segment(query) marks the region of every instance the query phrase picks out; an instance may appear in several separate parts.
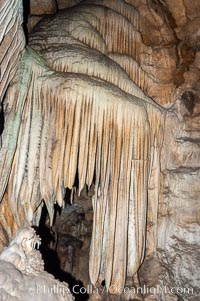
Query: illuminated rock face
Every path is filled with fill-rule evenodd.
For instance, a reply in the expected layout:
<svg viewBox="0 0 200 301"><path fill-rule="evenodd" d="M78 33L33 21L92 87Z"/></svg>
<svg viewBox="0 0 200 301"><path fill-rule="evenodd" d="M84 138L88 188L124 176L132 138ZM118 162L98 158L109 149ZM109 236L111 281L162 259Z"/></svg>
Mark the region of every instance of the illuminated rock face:
<svg viewBox="0 0 200 301"><path fill-rule="evenodd" d="M10 82L13 78L16 72L20 59L23 50L25 46L25 40L23 30L21 26L23 19L23 12L22 1L8 0L6 1L2 0L0 3L0 64L1 68L0 77L0 103L2 103L4 96Z"/></svg>
<svg viewBox="0 0 200 301"><path fill-rule="evenodd" d="M2 221L2 229L7 225L10 232L8 236L25 223L39 224L42 200L46 203L52 221L54 201L62 205L66 187L72 188L78 170L80 192L86 183L89 188L95 178L95 193L93 199L93 230L90 254L90 277L93 284L100 283L105 279L107 285L124 286L127 277L135 275L143 261L145 249L147 257L143 266L147 273L154 268L149 264L156 250L161 254L158 262L162 264L171 263L173 272L168 275L169 283L184 284L193 276L191 270L183 277L186 265L196 266L198 247L192 248L193 242L197 243L199 189L198 183L199 157L199 56L197 50L198 44L194 38L198 36L196 12L187 1L178 1L180 7L179 14L170 1L155 2L137 1L104 0L87 1L42 21L35 29L29 39L29 45L36 50L26 49L22 63L7 93L5 101L5 128L2 135L1 162L1 197L3 198L1 212L5 213L11 208L10 217ZM187 262L183 268L175 256L181 256ZM186 249L193 249L193 259L189 258ZM154 101L165 107L171 107L167 111L157 105ZM196 276L191 285L197 288ZM68 1L71 7L79 1ZM187 13L193 22L187 23ZM190 34L185 37L185 31L188 27ZM175 249L178 240L180 249ZM184 235L191 238L184 241ZM1 244L5 244L4 236ZM162 273L162 268L156 274Z"/></svg>
<svg viewBox="0 0 200 301"><path fill-rule="evenodd" d="M74 182L77 169L79 174L79 187L80 191L86 183L90 187L95 174L95 195L93 199L94 216L93 235L90 254L90 276L93 284L105 277L108 284L112 275L118 275L119 286L123 286L125 282L127 265L131 276L135 274L143 259L145 241L146 215L148 184L153 158L159 159L156 156L162 140L162 112L157 106L146 101L125 93L115 86L104 81L97 80L87 76L82 76L75 74L61 74L51 70L41 61L33 51L27 50L24 63L26 67L30 64L29 72L31 80L25 84L34 89L27 91L27 97L18 101L24 101L25 110L23 114L14 159L17 164L12 164L10 178L7 189L9 202L19 224L23 222L35 223L40 216L40 208L41 200L44 199L52 220L53 214L54 199L61 205L65 194L64 187L72 188ZM157 118L158 133L154 131L153 121L154 111ZM115 262L118 273L108 266ZM124 249L118 248L119 238ZM104 257L106 267L100 266ZM57 126L50 131L52 122ZM22 81L28 81L27 71L25 77ZM159 161L156 161L156 168L159 168ZM104 234L110 235L109 239ZM102 274L99 279L100 269ZM134 228L136 223L138 228ZM109 271L110 275L105 275Z"/></svg>
<svg viewBox="0 0 200 301"><path fill-rule="evenodd" d="M61 301L66 300L71 301L73 298L66 283L61 283L52 276L44 271L44 264L40 253L37 249L40 245L40 239L36 234L34 229L30 227L23 227L18 230L16 236L4 250L0 255L0 296L2 301L7 300L23 301L28 300L35 300L39 301L46 300L56 300Z"/></svg>
<svg viewBox="0 0 200 301"><path fill-rule="evenodd" d="M40 237L36 235L35 230L30 227L23 227L18 230L15 238L11 242L8 247L6 247L0 255L0 259L11 263L19 270L23 273L28 275L29 274L37 275L44 270L44 264L41 258L41 255L39 251L35 251L40 248L39 247L41 243Z"/></svg>

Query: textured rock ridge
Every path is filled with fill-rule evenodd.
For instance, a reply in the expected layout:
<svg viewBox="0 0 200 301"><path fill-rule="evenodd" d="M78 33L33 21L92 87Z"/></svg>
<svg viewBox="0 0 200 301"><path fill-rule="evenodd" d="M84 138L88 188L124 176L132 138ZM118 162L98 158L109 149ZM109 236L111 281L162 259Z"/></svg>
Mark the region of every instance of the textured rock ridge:
<svg viewBox="0 0 200 301"><path fill-rule="evenodd" d="M22 301L29 300L34 300L38 301L47 300L56 300L61 301L66 300L71 301L73 298L66 283L61 283L52 276L44 271L44 264L39 251L40 239L36 234L34 229L30 227L23 227L18 230L16 235L10 243L8 247L6 247L0 255L0 297L2 301L11 300L15 301L22 300Z"/></svg>
<svg viewBox="0 0 200 301"><path fill-rule="evenodd" d="M1 0L0 3L0 102L2 102L9 84L13 78L17 69L20 59L20 57L25 46L25 40L23 31L22 27L23 17L23 9L21 0L6 0L8 1Z"/></svg>

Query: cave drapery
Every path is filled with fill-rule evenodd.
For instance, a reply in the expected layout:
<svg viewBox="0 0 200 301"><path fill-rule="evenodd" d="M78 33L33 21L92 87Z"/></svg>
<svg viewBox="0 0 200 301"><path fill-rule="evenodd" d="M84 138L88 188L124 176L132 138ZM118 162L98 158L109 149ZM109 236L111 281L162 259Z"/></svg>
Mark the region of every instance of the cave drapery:
<svg viewBox="0 0 200 301"><path fill-rule="evenodd" d="M55 201L62 207L66 188L72 188L78 170L79 192L86 184L89 188L94 180L95 183L95 194L93 198L94 221L90 254L90 277L93 284L105 280L107 286L113 285L123 288L127 276L134 276L143 260L146 240L146 219L149 182L156 182L154 196L158 196L159 184L160 156L164 127L164 110L145 95L138 85L144 90L148 88L147 78L136 62L137 53L142 48L137 13L130 4L119 6L120 1L106 1L109 7L95 6L86 0L86 4L69 12L61 13L54 20L48 19L41 26L30 38L30 46L23 50L23 37L15 39L21 43L22 58L15 77L10 74L10 86L4 98L5 128L2 135L2 146L0 150L0 196L2 201L6 197L18 228L24 224L38 224L40 218L43 199L47 207L52 222ZM15 31L15 36L21 27L22 17L21 0L14 3L5 0L0 12L1 32L1 39L6 40L12 29L12 20L19 18ZM158 197L153 200L157 209ZM2 80L1 89L7 88ZM2 67L2 75L6 76ZM105 22L99 22L103 17ZM40 40L41 31L43 35Z"/></svg>

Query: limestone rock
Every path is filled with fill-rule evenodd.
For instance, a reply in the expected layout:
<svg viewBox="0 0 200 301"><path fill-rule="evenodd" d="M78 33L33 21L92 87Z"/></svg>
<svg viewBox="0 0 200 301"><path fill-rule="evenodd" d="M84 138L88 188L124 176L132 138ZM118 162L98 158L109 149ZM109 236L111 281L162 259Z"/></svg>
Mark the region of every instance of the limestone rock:
<svg viewBox="0 0 200 301"><path fill-rule="evenodd" d="M30 14L33 15L39 15L52 14L56 12L57 10L57 4L55 0L30 0Z"/></svg>
<svg viewBox="0 0 200 301"><path fill-rule="evenodd" d="M83 0L57 0L58 8L59 9L64 9L74 6Z"/></svg>
<svg viewBox="0 0 200 301"><path fill-rule="evenodd" d="M7 89L16 72L18 65L20 61L23 50L25 46L25 40L23 31L22 26L23 21L22 10L22 0L6 0L0 2L0 103L1 103L5 95Z"/></svg>
<svg viewBox="0 0 200 301"><path fill-rule="evenodd" d="M41 257L40 251L36 249L40 246L40 240L32 227L24 227L19 229L15 237L0 255L0 297L2 301L10 299L14 301L23 300L21 301L30 300L42 301L47 299L50 300L64 301L65 300L72 301L73 299L68 286L66 283L62 283L57 280L51 275L44 271L44 263Z"/></svg>
<svg viewBox="0 0 200 301"><path fill-rule="evenodd" d="M138 202L138 214L134 215L134 209L130 209L131 217L137 216L138 233L137 237L139 249L134 256L128 256L128 260L137 259L137 270L142 262L146 243L148 253L140 272L141 281L150 285L166 285L168 289L175 287L189 286L195 291L193 295L182 296L179 292L153 296L145 296L146 300L170 301L179 299L195 301L199 299L197 292L199 277L195 270L199 262L199 240L198 236L200 212L199 200L200 152L200 85L199 24L200 1L177 0L175 6L172 0L155 1L151 0L98 0L72 1L58 0L58 8L72 8L61 12L54 18L47 18L37 25L29 40L31 45L40 55L29 49L24 54L23 66L19 65L20 58L24 48L24 37L21 26L22 22L22 7L20 1L5 1L0 1L0 37L1 69L0 98L4 100L5 128L3 129L0 165L2 197L0 226L1 230L0 243L1 247L6 244L18 227L26 221L38 223L41 212L41 199L45 200L49 214L52 220L55 198L62 206L66 186L72 188L78 168L80 191L86 183L89 187L95 175L98 180L94 202L94 226L97 230L93 240L92 274L95 281L99 275L99 266L102 273L99 278L100 284L106 271L108 282L118 274L118 262L124 263L126 251L118 248L118 242L127 232L125 221L134 222L133 218L127 217L124 205L129 203L116 201L114 192L121 193L126 185L122 185L125 176L129 173L132 184L135 168L139 172L133 183L137 189L149 180L148 192L147 241L145 240L146 202L147 185L137 193L142 196ZM101 254L104 263L108 229L96 226L102 223L102 212L110 223L115 241L109 238L110 254L117 254L113 270L113 277L109 273L112 269L104 269L99 260ZM56 13L56 1L31 1L31 14L36 16L31 22L30 28L42 15ZM111 190L112 194L111 210L119 215L112 219L105 214L108 194L106 190L113 178L117 179ZM130 137L135 137L134 151L138 156L130 161L128 155L132 146ZM134 162L134 172L132 168L120 169L122 158L125 162ZM146 162L151 158L151 178L147 172L148 168L137 164ZM163 126L164 116L158 112L165 111L153 102L167 108L165 131ZM134 251L132 240L129 236L129 250ZM134 223L129 228L129 235L136 228ZM14 268L13 274L25 281ZM130 268L130 263L120 265L126 268ZM136 121L139 117L141 121L140 127ZM107 260L108 266L113 260ZM109 121L104 128L105 120ZM83 110L85 118L81 118ZM113 136L111 145L109 138ZM95 107L93 103L101 104ZM7 295L2 288L2 294Z"/></svg>
<svg viewBox="0 0 200 301"><path fill-rule="evenodd" d="M56 301L62 301L66 300L70 301L74 299L73 298L67 285L58 281L51 275L45 272L41 272L40 275L34 276L28 276L22 273L12 264L4 261L0 261L0 297L2 301L10 300L11 301L28 301L26 300L35 301L41 301L45 300Z"/></svg>
<svg viewBox="0 0 200 301"><path fill-rule="evenodd" d="M161 263L168 270L170 286L186 288L190 288L189 294L181 294L182 300L198 300L198 288L200 279L197 272L199 264L199 254L198 250L200 246L199 236L198 236L200 216L200 204L199 202L200 188L199 184L200 168L199 160L200 156L200 144L199 117L195 117L195 108L197 104L191 100L192 93L187 92L177 102L173 109L168 112L166 119L166 125L164 143L162 153L162 185L159 204L158 233L158 248L161 252L159 259Z"/></svg>
<svg viewBox="0 0 200 301"><path fill-rule="evenodd" d="M38 15L38 16L33 15L28 18L28 23L27 25L28 29L29 34L32 30L43 17L43 16Z"/></svg>

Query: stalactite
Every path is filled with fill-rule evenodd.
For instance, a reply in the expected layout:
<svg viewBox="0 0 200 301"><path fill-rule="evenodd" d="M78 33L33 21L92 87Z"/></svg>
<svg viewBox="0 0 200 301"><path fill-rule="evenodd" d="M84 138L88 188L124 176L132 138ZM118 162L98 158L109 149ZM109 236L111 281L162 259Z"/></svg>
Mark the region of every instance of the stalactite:
<svg viewBox="0 0 200 301"><path fill-rule="evenodd" d="M145 99L140 99L123 91L116 86L99 78L94 78L85 74L56 72L52 70L31 50L27 50L28 54L26 60L29 61L30 73L29 91L26 96L16 151L12 166L8 189L10 205L16 209L16 217L19 222L22 214L27 222L38 220L37 210L41 205L41 200L44 199L52 221L54 199L62 206L66 187L73 188L76 173L78 169L79 185L79 191L83 188L85 184L91 185L95 175L95 194L93 198L94 216L93 232L90 255L90 275L92 283L101 282L104 278L107 286L111 285L124 286L126 274L133 275L137 270L143 259L145 244L145 232L148 180L150 173L151 153L154 149L155 138L159 146L161 144L162 136L163 114L161 109Z"/></svg>
<svg viewBox="0 0 200 301"><path fill-rule="evenodd" d="M0 103L1 103L8 87L15 74L17 69L17 65L20 61L20 57L25 45L25 41L23 32L21 26L23 21L23 17L21 13L22 11L22 0L7 0L0 2L0 70L1 68L0 77Z"/></svg>
<svg viewBox="0 0 200 301"><path fill-rule="evenodd" d="M1 203L0 210L0 217L1 215L0 222L0 247L3 251L4 246L7 245L8 245L10 237L13 237L15 233L18 228L18 226L16 222L10 209L7 192L6 193Z"/></svg>
<svg viewBox="0 0 200 301"><path fill-rule="evenodd" d="M111 285L123 288L127 276L133 276L137 271L144 257L146 234L147 197L150 192L152 181L156 181L153 192L158 206L159 174L159 154L162 143L164 120L164 110L145 95L153 81L143 70L139 63L140 54L150 49L143 44L139 30L139 13L130 5L122 1L108 1L100 0L93 4L89 0L83 2L80 6L71 8L69 12L61 12L54 18L43 20L30 38L30 45L38 51L43 58L28 47L18 72L20 79L18 86L15 80L9 89L6 98L6 107L5 129L0 162L0 200L6 193L11 211L18 226L28 223L38 224L44 202L52 224L55 201L62 207L66 188L73 189L76 176L78 175L79 194L85 185L95 185L95 193L92 200L94 215L89 267L91 282L95 285L105 280L107 288ZM15 29L10 22L7 27L14 35ZM18 40L14 38L12 47L17 47ZM6 70L7 62L2 62L2 70ZM9 61L12 52L6 57Z"/></svg>
<svg viewBox="0 0 200 301"><path fill-rule="evenodd" d="M30 82L31 74L29 63L28 54L25 53L23 63L23 73L19 76L15 76L21 79L19 81L20 91L16 83L10 88L7 95L8 103L8 109L7 107L8 113L6 110L5 115L6 115L5 122L8 125L2 135L2 139L4 142L2 147L0 151L1 156L0 157L0 167L1 165L0 174L0 188L1 186L0 195L0 200L2 199L4 194L10 173L11 166L17 142L24 105Z"/></svg>
<svg viewBox="0 0 200 301"><path fill-rule="evenodd" d="M130 77L133 82L139 87L148 95L150 86L152 86L154 83L153 79L144 71L134 58L131 57L126 55L113 54L109 54L109 57L120 65L126 72Z"/></svg>
<svg viewBox="0 0 200 301"><path fill-rule="evenodd" d="M44 22L40 29L40 35L38 36L36 31L30 38L30 45L41 52L42 55L46 60L49 66L58 71L82 73L99 77L116 85L128 93L145 98L143 91L147 94L150 92L150 87L155 84L154 79L143 70L139 63L140 54L151 50L143 44L140 33L136 30L138 26L134 26L131 19L127 18L127 9L120 11L109 9L105 10L103 5L94 4L88 5L85 1L83 6L72 8L69 13L60 13L58 17L53 21L49 20ZM59 41L61 37L57 30L57 26L62 27L65 33L64 42ZM138 13L135 11L132 18L137 20L138 25ZM57 39L50 39L48 35L58 35ZM106 1L108 6L115 6L112 1ZM51 28L51 33L44 25ZM138 85L141 89L136 88ZM104 22L100 21L104 18ZM127 73L126 75L122 69Z"/></svg>
<svg viewBox="0 0 200 301"><path fill-rule="evenodd" d="M136 72L141 69L138 64L134 60L129 57L120 55L113 54L109 54L109 59L96 50L90 49L88 47L78 46L65 45L65 47L61 47L55 50L51 47L41 50L40 52L44 58L49 67L50 67L57 71L66 72L70 72L86 74L92 76L98 77L117 86L126 92L136 96L140 98L146 99L146 101L156 105L153 101L144 94L142 90L137 87L141 86L147 93L150 79L144 71L141 71L141 76L134 76L133 72ZM122 63L126 61L126 66ZM129 75L132 80L127 76ZM135 70L131 72L130 70Z"/></svg>
<svg viewBox="0 0 200 301"><path fill-rule="evenodd" d="M133 6L129 5L124 2L120 0L113 0L109 1L103 0L99 0L95 1L95 2L91 0L86 0L88 1L84 1L84 4L100 5L106 7L107 7L117 12L122 15L129 20L130 23L137 29L138 29L139 19L139 15L137 11Z"/></svg>
<svg viewBox="0 0 200 301"><path fill-rule="evenodd" d="M48 47L54 42L56 47L56 39L58 42L58 38L55 38L56 35L61 36L56 27L58 23L60 28L65 34L62 44L66 44L68 39L69 44L79 43L80 44L84 44L105 54L108 53L119 53L133 57L138 60L140 52L147 48L143 43L138 28L138 14L134 12L133 17L136 21L132 23L133 20L128 20L125 11L125 15L111 9L96 5L81 5L78 9L75 7L68 12L64 13L60 12L56 21L46 20L41 28L42 39L39 36L36 40L34 32L30 40L30 44L40 45L40 49L46 46L48 41ZM45 28L45 23L51 31ZM104 18L104 22L100 21ZM109 18L104 17L109 15ZM54 39L49 37L54 36ZM68 37L66 41L66 36Z"/></svg>
<svg viewBox="0 0 200 301"><path fill-rule="evenodd" d="M106 9L102 6L88 5L84 5L79 8L78 13L75 8L72 14L76 15L76 13L83 15L89 24L87 24L87 29L93 27L93 33L98 32L104 40L106 44L107 52L114 52L126 54L131 56L136 57L136 50L140 49L143 45L140 34L135 26L139 22L137 21L132 24L126 17L126 11L125 16L113 10L108 8ZM75 26L73 17L69 16L70 26L76 27L76 37L82 41L83 41L81 37L83 33ZM91 47L92 37L88 36L84 42ZM138 20L138 16L135 12L132 17ZM92 47L100 50L100 46L98 42L96 47ZM75 36L75 32L73 29L72 35ZM105 15L109 15L109 18L105 18ZM104 22L100 21L104 18Z"/></svg>

